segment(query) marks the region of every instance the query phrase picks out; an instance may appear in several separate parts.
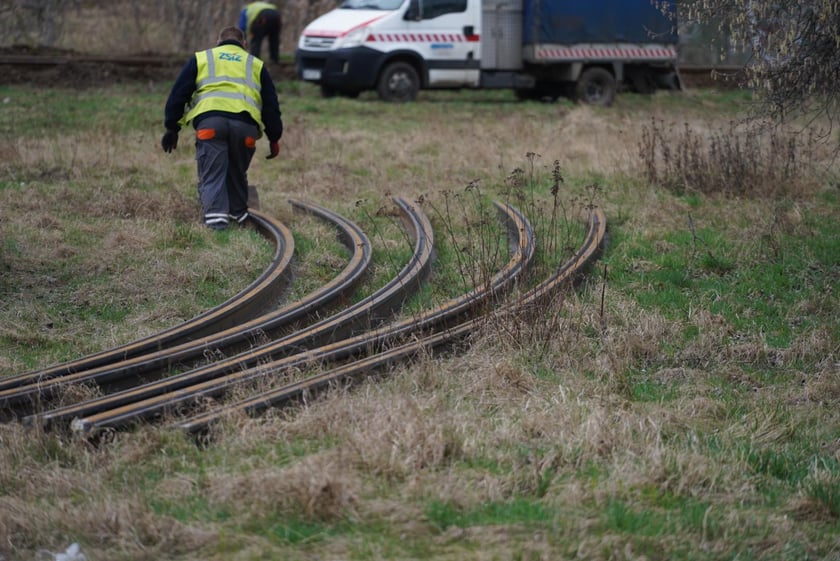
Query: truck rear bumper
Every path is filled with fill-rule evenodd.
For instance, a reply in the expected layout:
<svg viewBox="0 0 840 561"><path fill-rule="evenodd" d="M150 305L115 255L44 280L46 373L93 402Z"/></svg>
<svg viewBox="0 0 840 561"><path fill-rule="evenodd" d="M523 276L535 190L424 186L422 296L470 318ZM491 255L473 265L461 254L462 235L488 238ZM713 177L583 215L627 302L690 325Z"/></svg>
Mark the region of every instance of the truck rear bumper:
<svg viewBox="0 0 840 561"><path fill-rule="evenodd" d="M301 49L296 49L296 70L298 77L302 80L317 83L325 87L346 91L359 91L371 89L375 86L380 67L385 57L384 53L365 47L355 47L330 51L317 51Z"/></svg>

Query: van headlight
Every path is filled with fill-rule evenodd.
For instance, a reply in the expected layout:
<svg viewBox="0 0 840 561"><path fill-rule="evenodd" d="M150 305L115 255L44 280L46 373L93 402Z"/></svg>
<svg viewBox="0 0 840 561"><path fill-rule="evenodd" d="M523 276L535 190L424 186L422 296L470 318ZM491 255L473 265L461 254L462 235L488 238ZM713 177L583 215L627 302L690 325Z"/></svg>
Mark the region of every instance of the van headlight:
<svg viewBox="0 0 840 561"><path fill-rule="evenodd" d="M337 39L333 48L347 48L359 46L365 41L369 33L369 27L362 27L364 28L357 29L350 32L346 35Z"/></svg>

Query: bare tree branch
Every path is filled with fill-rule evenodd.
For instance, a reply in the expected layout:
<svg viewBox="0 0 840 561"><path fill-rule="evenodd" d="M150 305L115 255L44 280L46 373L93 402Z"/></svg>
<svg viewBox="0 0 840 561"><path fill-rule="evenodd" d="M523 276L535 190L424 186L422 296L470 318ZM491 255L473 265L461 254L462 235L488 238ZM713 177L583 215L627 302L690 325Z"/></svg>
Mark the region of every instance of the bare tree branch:
<svg viewBox="0 0 840 561"><path fill-rule="evenodd" d="M732 43L751 50L752 56L746 68L747 85L759 95L762 115L781 121L793 117L807 116L812 119L826 119L830 127L840 115L840 4L835 0L680 0L680 19L684 22L719 22L722 33Z"/></svg>

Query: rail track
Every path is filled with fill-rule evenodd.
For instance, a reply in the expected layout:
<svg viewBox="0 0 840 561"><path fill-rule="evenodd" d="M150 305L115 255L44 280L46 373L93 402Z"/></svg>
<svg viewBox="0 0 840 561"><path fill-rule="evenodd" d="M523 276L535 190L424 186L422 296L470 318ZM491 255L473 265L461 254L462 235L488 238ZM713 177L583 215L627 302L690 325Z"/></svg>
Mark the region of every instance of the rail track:
<svg viewBox="0 0 840 561"><path fill-rule="evenodd" d="M42 67L87 64L110 65L133 67L166 67L182 65L188 56L162 56L148 55L126 56L108 56L77 54L26 54L0 53L0 65L30 67ZM680 64L680 70L693 74L703 74L713 72L738 72L744 68L740 65L712 65ZM294 61L282 59L279 63L270 63L277 68L281 68L290 72L294 72Z"/></svg>
<svg viewBox="0 0 840 561"><path fill-rule="evenodd" d="M431 227L427 220L417 215L412 223L415 233L415 253L411 260L395 279L378 291L354 306L320 322L244 354L156 382L150 383L85 402L55 409L45 413L28 417L25 422L48 427L57 421L121 408L122 413L135 410L135 403L150 400L161 408L179 401L172 399L172 393L177 391L180 396L208 387L222 391L220 384L246 380L266 362L281 356L294 355L285 362L301 364L316 357L337 359L361 349L370 342L365 335L350 338L357 345L351 346L344 341L350 333L345 330L342 336L334 336L335 330L346 317L356 323L365 318L371 307L398 298L403 301L414 280L405 281L418 264L424 269L428 266L431 248L430 237ZM481 300L478 295L487 292L483 289L464 296L458 301L459 305L450 307L449 314L458 313L478 304ZM519 272L518 257L514 257L505 269L505 277L512 278ZM330 355L323 347L316 352L309 352L306 347L328 342L329 338L334 341L329 345ZM523 247L528 261L533 257L533 235ZM505 214L518 225L523 219L511 209ZM414 318L402 322L405 330L415 325ZM435 321L445 320L446 312L430 316ZM494 279L487 288L488 292L499 285L501 281ZM530 233L530 227L522 224L523 232ZM153 410L150 406L144 416L149 416ZM326 332L330 337L322 337Z"/></svg>
<svg viewBox="0 0 840 561"><path fill-rule="evenodd" d="M431 270L433 234L430 222L416 205L398 197L393 202L414 243L413 255L394 279L362 301L285 335L281 328L302 317L311 317L353 288L371 261L370 243L358 226L323 208L292 200L293 207L330 221L353 254L344 269L332 281L301 300L224 329L205 327L213 333L184 342L156 344L155 349L108 363L86 362L90 357L46 369L47 377L36 371L0 380L0 408L6 419L22 419L25 424L50 429L69 426L86 437L110 429L178 414L177 426L194 433L202 430L222 417L243 412L254 413L317 390L335 382L350 379L412 356L418 352L451 342L481 328L489 315L510 314L550 296L564 283L577 276L596 255L604 238L605 222L602 211L592 209L587 238L577 253L551 276L521 296L502 302L534 258L536 245L534 230L520 211L509 205L496 203L500 217L507 228L512 257L488 282L433 309L388 323L388 319L420 285ZM63 404L62 391L77 384L97 384L105 395L77 403ZM270 382L291 369L303 370L316 369L322 372L280 387ZM223 349L234 355L206 364L196 364L207 349ZM234 389L247 390L263 383L261 392L236 400L222 400ZM285 237L275 233L273 238L278 248L270 271L286 260L279 248L286 245ZM271 338L270 342L236 353L244 346L252 345L256 336ZM111 350L94 355L114 356L125 351ZM185 369L167 376L174 365ZM254 220L272 222L259 213ZM266 236L273 230L261 229Z"/></svg>
<svg viewBox="0 0 840 561"><path fill-rule="evenodd" d="M180 428L193 433L205 430L210 425L230 415L259 413L267 408L300 398L335 383L349 380L406 359L419 353L469 335L487 326L488 319L503 320L505 316L528 311L532 306L542 306L550 299L556 296L560 288L573 282L600 252L606 231L606 221L603 212L592 208L587 236L577 252L551 276L513 301L477 316L401 345L373 354L354 362L336 367L295 382L283 385L231 403L226 403L174 423ZM74 429L86 432L109 425L109 418L76 419ZM277 371L269 371L270 376Z"/></svg>
<svg viewBox="0 0 840 561"><path fill-rule="evenodd" d="M245 369L232 372L195 373L187 373L173 384L166 380L117 395L90 401L25 419L26 423L47 426L59 419L66 421L71 419L74 430L89 433L105 427L116 427L143 419L170 414L212 397L217 397L237 386L256 381L273 371L282 369L307 367L378 351L389 344L394 344L405 336L418 335L431 328L443 329L489 304L491 297L509 288L519 275L533 260L536 244L531 226L517 210L505 205L500 206L512 237L514 250L508 263L487 283L430 311L394 323L390 325L371 330L315 348L307 349Z"/></svg>
<svg viewBox="0 0 840 561"><path fill-rule="evenodd" d="M37 83L47 85L82 85L88 82L92 85L101 85L101 81L128 79L159 80L170 81L188 56L155 56L149 55L127 56L106 56L75 54L47 53L41 54L0 52L0 69L4 70L6 80L10 83ZM679 64L679 70L683 83L688 87L706 87L729 88L738 86L743 76L744 67L737 65L713 65ZM279 63L270 63L270 71L273 77L288 81L297 79L293 60L283 58Z"/></svg>

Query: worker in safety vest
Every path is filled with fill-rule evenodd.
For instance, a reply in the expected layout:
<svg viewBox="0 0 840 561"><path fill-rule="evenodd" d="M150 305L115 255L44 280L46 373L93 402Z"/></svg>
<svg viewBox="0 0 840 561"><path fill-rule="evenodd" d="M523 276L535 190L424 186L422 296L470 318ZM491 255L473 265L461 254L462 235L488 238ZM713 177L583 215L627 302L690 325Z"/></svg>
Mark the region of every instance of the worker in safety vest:
<svg viewBox="0 0 840 561"><path fill-rule="evenodd" d="M246 34L250 47L250 53L259 58L263 39L268 38L269 57L272 62L277 63L279 59L281 20L281 15L276 5L266 2L251 2L241 10L238 27Z"/></svg>
<svg viewBox="0 0 840 561"><path fill-rule="evenodd" d="M242 225L248 217L248 189L247 172L263 129L269 142L269 159L278 156L283 127L275 85L262 61L246 51L247 44L241 30L233 26L222 29L216 47L198 52L184 65L169 94L165 108L165 132L161 141L162 149L168 153L176 148L180 128L191 123L197 133L195 142L198 178L198 190L205 225L214 229L225 229L231 221Z"/></svg>

